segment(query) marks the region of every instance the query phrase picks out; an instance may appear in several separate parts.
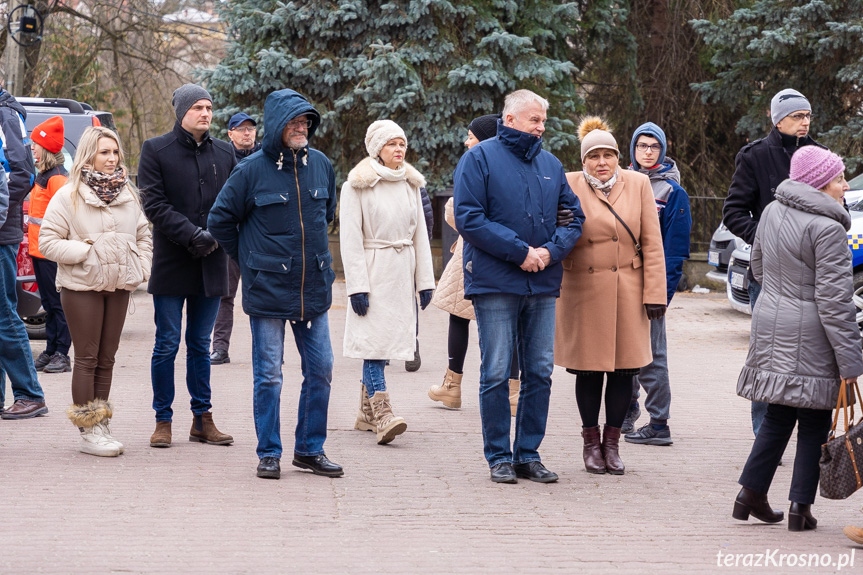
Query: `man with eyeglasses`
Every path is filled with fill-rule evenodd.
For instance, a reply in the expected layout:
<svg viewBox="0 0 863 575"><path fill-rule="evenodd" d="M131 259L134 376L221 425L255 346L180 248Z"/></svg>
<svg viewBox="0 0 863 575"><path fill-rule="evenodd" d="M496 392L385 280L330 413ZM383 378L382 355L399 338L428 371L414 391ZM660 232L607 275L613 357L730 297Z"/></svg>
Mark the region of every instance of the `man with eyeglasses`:
<svg viewBox="0 0 863 575"><path fill-rule="evenodd" d="M288 88L269 94L264 106L265 133L262 150L240 163L225 185L209 215L209 230L241 268L243 310L249 315L252 335L253 401L258 456L257 477L279 480L282 449L280 430L280 395L283 381L282 366L286 326L291 330L301 361L302 377L292 464L321 476L336 477L343 475L342 467L329 460L324 451L333 360L327 311L332 302L332 284L335 279L327 234L328 223L334 219L337 200L335 174L329 159L320 151L310 148L309 141L321 122L321 116L304 96Z"/></svg>
<svg viewBox="0 0 863 575"><path fill-rule="evenodd" d="M744 146L737 155L735 162L735 170L723 210L723 221L729 230L748 244L753 244L759 220L764 209L774 198L775 191L779 184L789 177L792 154L803 146L814 145L827 149L808 135L812 118L811 104L799 91L785 88L772 97L770 115L774 127L768 135ZM753 431L756 436L767 409L767 403L753 401L751 409ZM762 287L755 280L750 269L748 274L750 305L753 309Z"/></svg>
<svg viewBox="0 0 863 575"><path fill-rule="evenodd" d="M631 169L649 176L659 217L664 249L667 285L667 306L671 300L682 277L684 260L689 259L691 219L688 195L680 184L680 174L674 160L667 156L667 139L663 130L656 124L647 122L636 129L631 140L630 149ZM667 423L670 416L671 393L667 357L666 331L665 327L666 316L650 320L650 332L653 361L641 369L637 377L633 379L633 391L632 404L622 427L625 442L650 445L669 445L673 443ZM651 420L635 432L634 425L640 414L638 405L639 387L643 388L646 394L645 405Z"/></svg>
<svg viewBox="0 0 863 575"><path fill-rule="evenodd" d="M234 302L238 288L240 273L239 266L230 258L228 262L229 290L227 295L221 298L218 314L214 325L210 358L211 365L220 365L230 363L229 350L233 324ZM233 146L234 152L238 163L247 157L261 149L261 144L256 141L256 121L248 114L240 112L232 116L228 123L228 136Z"/></svg>

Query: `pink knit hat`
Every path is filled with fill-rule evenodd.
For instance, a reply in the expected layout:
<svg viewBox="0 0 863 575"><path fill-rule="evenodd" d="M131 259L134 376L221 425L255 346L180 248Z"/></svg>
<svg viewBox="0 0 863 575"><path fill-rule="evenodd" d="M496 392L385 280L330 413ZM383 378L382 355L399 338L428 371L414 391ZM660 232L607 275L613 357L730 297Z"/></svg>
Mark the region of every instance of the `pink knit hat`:
<svg viewBox="0 0 863 575"><path fill-rule="evenodd" d="M845 168L842 158L828 150L815 145L810 145L799 149L792 157L789 178L795 181L807 184L817 189L821 189L837 176L844 172Z"/></svg>

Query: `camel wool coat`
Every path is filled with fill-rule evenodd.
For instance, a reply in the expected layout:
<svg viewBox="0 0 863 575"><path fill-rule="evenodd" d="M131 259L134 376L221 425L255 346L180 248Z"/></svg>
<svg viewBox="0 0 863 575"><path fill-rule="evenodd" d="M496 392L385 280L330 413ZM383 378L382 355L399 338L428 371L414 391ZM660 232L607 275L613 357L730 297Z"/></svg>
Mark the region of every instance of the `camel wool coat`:
<svg viewBox="0 0 863 575"><path fill-rule="evenodd" d="M619 170L617 181L608 197L589 186L582 172L566 173L568 183L580 201L585 217L581 239L563 262L563 276L560 299L556 307L555 364L576 370L611 372L620 369L637 369L652 362L649 326L644 304L666 304L666 283L663 245L656 205L649 179L646 175L628 170ZM644 261L636 255L636 248L629 234L608 208L609 203L628 226L641 245Z"/></svg>
<svg viewBox="0 0 863 575"><path fill-rule="evenodd" d="M406 163L405 179L385 180L371 166L372 158L366 158L351 171L341 191L340 204L340 245L348 296L359 293L368 293L369 307L366 316L356 315L348 300L343 353L345 357L375 360L413 360L416 336L417 292L435 288L431 250L425 222L420 191L426 181L415 168Z"/></svg>

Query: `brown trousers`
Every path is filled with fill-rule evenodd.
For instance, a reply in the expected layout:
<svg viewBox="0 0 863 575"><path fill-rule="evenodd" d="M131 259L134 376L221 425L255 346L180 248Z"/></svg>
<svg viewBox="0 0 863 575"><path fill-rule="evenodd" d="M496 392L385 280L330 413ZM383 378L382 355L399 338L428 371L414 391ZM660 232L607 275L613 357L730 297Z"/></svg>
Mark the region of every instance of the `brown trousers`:
<svg viewBox="0 0 863 575"><path fill-rule="evenodd" d="M63 288L61 292L61 303L65 312L74 350L74 363L72 377L72 395L73 403L81 405L98 398L107 400L109 396L116 353L125 321L130 295L130 291L120 290L112 292L104 291L74 291Z"/></svg>

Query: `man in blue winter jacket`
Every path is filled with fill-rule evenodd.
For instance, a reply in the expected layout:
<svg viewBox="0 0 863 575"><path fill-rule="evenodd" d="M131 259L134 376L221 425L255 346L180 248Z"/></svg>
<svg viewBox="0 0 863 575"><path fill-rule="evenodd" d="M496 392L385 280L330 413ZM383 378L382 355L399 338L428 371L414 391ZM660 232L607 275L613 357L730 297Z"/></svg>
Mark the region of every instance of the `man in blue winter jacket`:
<svg viewBox="0 0 863 575"><path fill-rule="evenodd" d="M242 278L242 302L244 311L251 319L254 391L253 403L259 460L257 477L279 479L282 448L280 433L280 394L283 380L282 365L286 320L290 325L302 362L302 381L292 465L329 477L343 476L343 468L327 459L324 449L333 361L327 312L331 305L334 276L326 226L334 219L337 200L335 174L329 159L308 145L322 118L305 97L288 88L268 95L264 109L265 133L262 148L239 164L225 184L208 216L209 231L239 266Z"/></svg>
<svg viewBox="0 0 863 575"><path fill-rule="evenodd" d="M655 200L662 234L665 258L667 282L667 305L671 300L682 277L684 260L689 258L691 227L692 223L688 195L679 183L680 175L674 160L666 156L667 140L664 131L655 124L648 122L636 128L630 143L631 168L649 176ZM664 315L650 321L651 343L653 361L641 369L639 374L633 381L633 400L622 430L626 434L624 438L626 442L653 445L672 445L672 441L667 423L670 411L671 394L667 358L665 319ZM638 404L639 386L643 387L646 393L645 406L650 416L650 422L634 432L634 423L640 415Z"/></svg>
<svg viewBox="0 0 863 575"><path fill-rule="evenodd" d="M561 161L541 147L549 103L533 92L522 89L507 95L496 137L485 140L468 151L460 160L454 178L454 206L456 226L464 241L465 296L474 302L481 350L480 405L485 454L493 483L517 483L517 476L540 482L555 482L559 477L542 465L538 451L545 434L553 366L555 303L560 291L563 260L579 239L584 216L578 200L568 185ZM510 448L509 377L512 351L518 339L521 387L516 419L515 440ZM572 212L573 220L567 227L556 227L558 204Z"/></svg>

